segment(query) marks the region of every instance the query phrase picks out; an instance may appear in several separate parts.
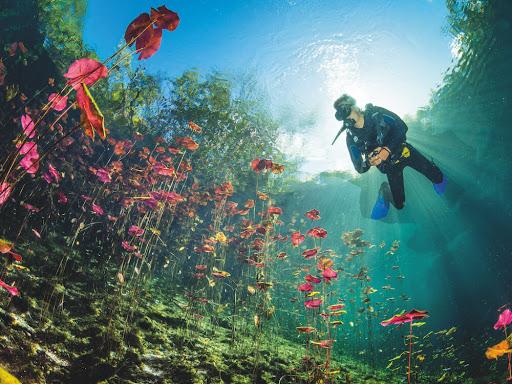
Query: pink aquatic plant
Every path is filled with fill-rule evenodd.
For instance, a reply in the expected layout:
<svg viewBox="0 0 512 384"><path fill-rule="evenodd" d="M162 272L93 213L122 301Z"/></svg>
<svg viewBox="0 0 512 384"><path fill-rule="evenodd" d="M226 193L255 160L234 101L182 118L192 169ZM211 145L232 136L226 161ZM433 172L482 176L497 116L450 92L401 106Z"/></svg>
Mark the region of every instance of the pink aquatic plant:
<svg viewBox="0 0 512 384"><path fill-rule="evenodd" d="M104 215L104 211L102 207L100 205L93 203L92 204L92 211L99 216L100 216Z"/></svg>
<svg viewBox="0 0 512 384"><path fill-rule="evenodd" d="M1 287L8 291L10 295L15 296L19 296L19 292L17 288L13 286L6 284L4 281L0 280L0 287Z"/></svg>
<svg viewBox="0 0 512 384"><path fill-rule="evenodd" d="M414 309L409 312L397 315L395 315L389 319L381 322L381 326L398 325L406 323L410 323L409 342L408 363L407 376L408 380L408 384L410 384L411 370L412 341L412 326L414 320L419 320L428 317L428 312Z"/></svg>
<svg viewBox="0 0 512 384"><path fill-rule="evenodd" d="M8 199L9 198L12 191L12 187L9 183L5 182L2 182L0 185L0 206L4 204Z"/></svg>
<svg viewBox="0 0 512 384"><path fill-rule="evenodd" d="M306 282L306 283L301 284L298 286L298 290L302 292L308 292L313 290L313 286L310 282Z"/></svg>
<svg viewBox="0 0 512 384"><path fill-rule="evenodd" d="M23 134L29 138L30 139L34 138L36 132L35 129L34 123L30 116L27 114L25 114L21 116L21 122L23 130Z"/></svg>
<svg viewBox="0 0 512 384"><path fill-rule="evenodd" d="M48 102L50 103L50 107L54 110L59 112L64 110L66 107L68 99L68 96L60 96L60 95L56 93L51 93L48 98Z"/></svg>
<svg viewBox="0 0 512 384"><path fill-rule="evenodd" d="M497 321L494 325L494 329L497 330L501 328L504 330L505 335L505 339L508 340L507 330L507 326L512 323L512 312L507 308L500 313ZM512 374L511 353L507 351L508 361L508 374L507 381L512 381Z"/></svg>
<svg viewBox="0 0 512 384"><path fill-rule="evenodd" d="M319 308L322 303L322 299L312 299L304 302L304 306L307 308Z"/></svg>
<svg viewBox="0 0 512 384"><path fill-rule="evenodd" d="M132 225L128 230L128 234L132 236L139 237L143 235L145 231L145 230L135 225Z"/></svg>

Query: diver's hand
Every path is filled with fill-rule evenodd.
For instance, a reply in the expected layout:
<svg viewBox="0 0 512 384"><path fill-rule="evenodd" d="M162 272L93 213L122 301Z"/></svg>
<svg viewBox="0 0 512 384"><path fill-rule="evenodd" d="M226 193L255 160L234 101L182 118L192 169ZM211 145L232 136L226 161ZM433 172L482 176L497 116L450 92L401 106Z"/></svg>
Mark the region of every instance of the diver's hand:
<svg viewBox="0 0 512 384"><path fill-rule="evenodd" d="M378 166L380 163L387 160L390 154L389 148L385 147L376 147L370 156L369 161L370 165Z"/></svg>

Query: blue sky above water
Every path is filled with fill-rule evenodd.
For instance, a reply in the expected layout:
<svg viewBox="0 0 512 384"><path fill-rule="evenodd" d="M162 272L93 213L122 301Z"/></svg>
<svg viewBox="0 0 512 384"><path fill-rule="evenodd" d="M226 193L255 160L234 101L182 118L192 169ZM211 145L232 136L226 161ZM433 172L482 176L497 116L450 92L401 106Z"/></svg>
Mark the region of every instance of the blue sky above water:
<svg viewBox="0 0 512 384"><path fill-rule="evenodd" d="M282 137L281 144L288 153L305 156L303 172L310 173L326 170L352 169L343 138L332 148L330 144L339 126L333 115L332 103L343 91L352 94L361 106L369 102L391 109L401 115L414 113L416 109L427 103L432 89L441 82L443 72L449 67L452 59L450 44L452 40L443 30L447 12L443 0L376 1L250 0L239 1L185 0L164 3L148 1L111 1L89 0L85 29L85 40L103 58L108 57L122 40L126 26L139 14L162 4L179 13L181 22L177 30L171 33L165 33L160 51L142 63L148 71L173 77L192 67L205 73L211 70L239 73L249 72L255 76L268 98L271 108L283 124L287 133Z"/></svg>

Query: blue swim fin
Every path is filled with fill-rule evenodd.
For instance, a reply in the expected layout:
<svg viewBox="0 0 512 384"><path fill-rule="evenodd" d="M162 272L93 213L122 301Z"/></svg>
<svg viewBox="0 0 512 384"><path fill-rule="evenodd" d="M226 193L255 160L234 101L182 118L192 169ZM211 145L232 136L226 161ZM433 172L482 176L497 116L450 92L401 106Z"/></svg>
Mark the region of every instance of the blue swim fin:
<svg viewBox="0 0 512 384"><path fill-rule="evenodd" d="M387 216L389 209L390 205L388 201L386 201L383 195L379 194L378 198L372 210L371 217L372 219L377 220L381 219Z"/></svg>
<svg viewBox="0 0 512 384"><path fill-rule="evenodd" d="M447 182L447 180L445 176L443 176L443 180L439 183L435 184L434 182L433 187L435 191L438 195L442 195L445 193Z"/></svg>

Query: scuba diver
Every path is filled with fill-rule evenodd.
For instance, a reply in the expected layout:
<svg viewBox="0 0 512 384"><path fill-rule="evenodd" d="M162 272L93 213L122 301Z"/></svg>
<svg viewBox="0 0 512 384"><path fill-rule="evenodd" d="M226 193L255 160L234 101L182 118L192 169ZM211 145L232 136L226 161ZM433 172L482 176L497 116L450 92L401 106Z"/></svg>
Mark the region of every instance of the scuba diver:
<svg viewBox="0 0 512 384"><path fill-rule="evenodd" d="M377 220L383 218L388 214L390 202L398 209L402 209L405 204L405 196L403 174L403 169L409 166L422 174L432 182L435 192L439 195L444 194L447 181L440 169L406 141L407 126L403 120L393 112L383 108L367 104L364 111L357 107L354 98L348 95L344 94L334 102L335 118L339 121L343 121L343 125L332 144L334 144L341 133L347 129L346 141L352 162L357 172L362 173L367 172L371 166L375 166L383 173L387 175L388 182L382 183L377 200L372 210L371 218Z"/></svg>

